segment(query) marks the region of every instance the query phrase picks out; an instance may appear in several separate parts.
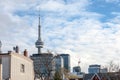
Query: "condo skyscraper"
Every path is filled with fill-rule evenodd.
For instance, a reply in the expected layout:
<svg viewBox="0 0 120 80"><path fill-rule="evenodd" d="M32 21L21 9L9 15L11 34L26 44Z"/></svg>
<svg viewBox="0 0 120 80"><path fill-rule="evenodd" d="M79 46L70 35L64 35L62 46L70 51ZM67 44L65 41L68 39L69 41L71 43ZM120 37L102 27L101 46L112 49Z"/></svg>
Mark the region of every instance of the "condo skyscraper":
<svg viewBox="0 0 120 80"><path fill-rule="evenodd" d="M63 59L64 64L64 68L69 72L70 72L70 55L68 54L60 54L60 55Z"/></svg>

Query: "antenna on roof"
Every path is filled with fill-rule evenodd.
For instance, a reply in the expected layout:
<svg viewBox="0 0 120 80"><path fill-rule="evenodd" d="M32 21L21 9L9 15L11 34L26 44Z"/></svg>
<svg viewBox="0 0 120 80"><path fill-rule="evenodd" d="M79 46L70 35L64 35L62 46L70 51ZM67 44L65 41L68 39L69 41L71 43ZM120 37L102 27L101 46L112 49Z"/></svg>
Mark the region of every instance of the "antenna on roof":
<svg viewBox="0 0 120 80"><path fill-rule="evenodd" d="M79 58L78 65L79 66L81 61L80 60Z"/></svg>

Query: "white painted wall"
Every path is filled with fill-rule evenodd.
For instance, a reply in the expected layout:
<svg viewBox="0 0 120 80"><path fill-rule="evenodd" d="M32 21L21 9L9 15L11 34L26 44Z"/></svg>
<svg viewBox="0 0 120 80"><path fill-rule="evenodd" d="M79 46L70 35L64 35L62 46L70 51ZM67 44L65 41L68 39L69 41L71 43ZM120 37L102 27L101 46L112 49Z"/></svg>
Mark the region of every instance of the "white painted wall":
<svg viewBox="0 0 120 80"><path fill-rule="evenodd" d="M2 59L2 80L4 80L8 78L10 78L10 80L34 80L34 75L33 62L30 58L26 57L23 55L16 53L10 53L12 54L4 55L0 55L0 56ZM24 64L25 68L25 72L24 73L20 71L21 65L22 64Z"/></svg>
<svg viewBox="0 0 120 80"><path fill-rule="evenodd" d="M18 56L11 56L11 80L34 80L33 66L33 65L32 61L27 60L24 58L22 58ZM21 64L24 64L25 68L25 72L21 72L20 69ZM24 56L23 55L23 57L24 57Z"/></svg>

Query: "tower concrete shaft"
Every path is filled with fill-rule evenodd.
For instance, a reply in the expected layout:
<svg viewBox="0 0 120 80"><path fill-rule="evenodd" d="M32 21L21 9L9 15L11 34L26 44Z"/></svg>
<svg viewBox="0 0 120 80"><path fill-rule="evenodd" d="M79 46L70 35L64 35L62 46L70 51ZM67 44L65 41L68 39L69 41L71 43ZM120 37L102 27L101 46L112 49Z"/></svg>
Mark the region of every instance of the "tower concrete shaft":
<svg viewBox="0 0 120 80"><path fill-rule="evenodd" d="M42 41L41 40L41 31L40 20L40 14L39 16L39 20L38 31L38 40Z"/></svg>
<svg viewBox="0 0 120 80"><path fill-rule="evenodd" d="M41 54L41 48L43 48L43 43L41 39L41 31L40 20L40 16L39 14L39 18L38 31L38 39L35 44L36 46L37 49L38 47L38 54Z"/></svg>

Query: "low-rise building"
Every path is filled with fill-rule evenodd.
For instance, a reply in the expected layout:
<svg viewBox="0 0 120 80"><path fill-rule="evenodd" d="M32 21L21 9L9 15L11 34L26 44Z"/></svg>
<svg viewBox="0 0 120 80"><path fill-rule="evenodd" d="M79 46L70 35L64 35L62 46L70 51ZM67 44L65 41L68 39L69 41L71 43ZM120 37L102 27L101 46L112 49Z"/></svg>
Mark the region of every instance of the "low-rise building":
<svg viewBox="0 0 120 80"><path fill-rule="evenodd" d="M120 72L110 72L106 73L97 73L85 74L83 80L120 80Z"/></svg>
<svg viewBox="0 0 120 80"><path fill-rule="evenodd" d="M101 68L100 71L100 73L108 73L108 69L106 68Z"/></svg>
<svg viewBox="0 0 120 80"><path fill-rule="evenodd" d="M77 66L73 67L73 73L79 74L80 72L81 74L81 70L80 66Z"/></svg>
<svg viewBox="0 0 120 80"><path fill-rule="evenodd" d="M27 56L27 52L25 51L24 50L24 55L17 53L13 52L9 51L11 52L5 53L0 54L0 77L1 75L0 80L34 80L34 76L33 65L33 61Z"/></svg>
<svg viewBox="0 0 120 80"><path fill-rule="evenodd" d="M100 73L101 66L96 64L94 65L90 65L88 71L90 73Z"/></svg>
<svg viewBox="0 0 120 80"><path fill-rule="evenodd" d="M106 73L93 73L89 74L85 74L84 78L82 79L85 80L111 80L109 75Z"/></svg>

